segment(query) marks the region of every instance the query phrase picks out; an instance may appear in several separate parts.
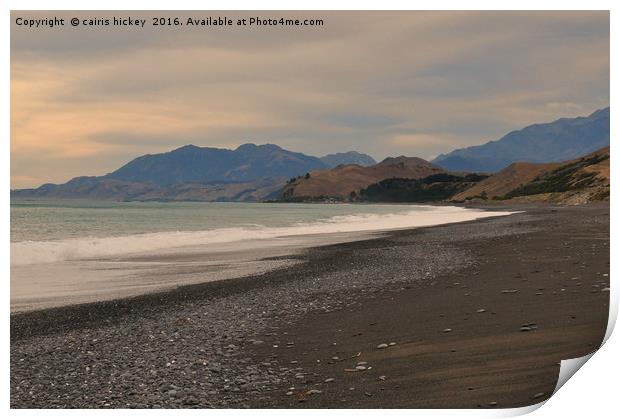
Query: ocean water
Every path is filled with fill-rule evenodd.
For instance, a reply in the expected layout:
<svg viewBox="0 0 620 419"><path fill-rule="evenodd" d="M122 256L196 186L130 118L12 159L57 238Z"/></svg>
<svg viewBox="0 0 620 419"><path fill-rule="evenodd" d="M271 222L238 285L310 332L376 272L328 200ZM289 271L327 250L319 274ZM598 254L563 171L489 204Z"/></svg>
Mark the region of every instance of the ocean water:
<svg viewBox="0 0 620 419"><path fill-rule="evenodd" d="M263 272L297 263L294 259L262 260L268 257L297 254L308 246L364 239L388 230L432 225L509 214L445 206L314 204L110 202L78 200L12 200L11 205L11 306L13 311L24 310L128 296L185 284L218 280Z"/></svg>

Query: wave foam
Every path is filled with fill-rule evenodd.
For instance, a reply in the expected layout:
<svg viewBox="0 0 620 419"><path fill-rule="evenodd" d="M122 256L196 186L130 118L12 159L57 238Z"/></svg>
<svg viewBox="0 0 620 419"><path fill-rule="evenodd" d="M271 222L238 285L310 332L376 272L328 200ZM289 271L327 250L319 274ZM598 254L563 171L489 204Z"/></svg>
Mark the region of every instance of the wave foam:
<svg viewBox="0 0 620 419"><path fill-rule="evenodd" d="M91 237L50 241L27 241L11 243L11 265L15 266L57 262L62 261L101 258L142 253L189 246L212 245L235 242L301 235L391 230L473 220L479 218L511 214L507 212L490 212L454 207L437 207L430 209L384 214L356 214L344 216L337 216L311 223L299 224L283 227L267 227L258 225L234 228L224 228L201 231L183 231L150 233L113 237L95 238Z"/></svg>

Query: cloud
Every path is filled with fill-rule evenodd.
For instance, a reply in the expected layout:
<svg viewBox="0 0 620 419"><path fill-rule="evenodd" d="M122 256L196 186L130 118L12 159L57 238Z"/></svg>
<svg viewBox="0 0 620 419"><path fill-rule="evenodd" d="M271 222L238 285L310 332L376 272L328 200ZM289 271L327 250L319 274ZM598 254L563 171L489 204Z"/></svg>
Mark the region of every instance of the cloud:
<svg viewBox="0 0 620 419"><path fill-rule="evenodd" d="M35 31L13 26L11 40L11 137L13 187L35 186L32 178L61 182L75 175L105 173L140 154L161 152L189 143L206 146L233 147L246 141L277 143L286 148L316 155L352 149L371 154L378 160L390 155L435 155L456 148L495 139L513 129L562 117L587 114L609 104L609 14L605 12L260 12L259 16L296 16L325 19L324 27L286 28L243 28L89 29L66 27ZM115 15L150 16L152 12L61 12L65 16L111 17ZM190 15L252 16L255 12L182 12L182 19ZM48 15L34 12L12 12L12 18Z"/></svg>

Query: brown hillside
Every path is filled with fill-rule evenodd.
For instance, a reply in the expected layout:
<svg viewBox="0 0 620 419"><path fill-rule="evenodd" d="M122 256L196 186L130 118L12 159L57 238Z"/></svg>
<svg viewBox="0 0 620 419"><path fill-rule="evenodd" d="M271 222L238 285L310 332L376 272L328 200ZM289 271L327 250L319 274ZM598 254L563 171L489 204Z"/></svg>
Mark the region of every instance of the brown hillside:
<svg viewBox="0 0 620 419"><path fill-rule="evenodd" d="M419 179L437 173L444 173L444 170L420 158L399 156L395 158L388 158L375 165L367 167L356 165L342 165L332 169L313 171L308 179L302 177L287 185L282 193L285 199L309 197L314 198L323 196L336 197L346 197L352 192L389 178L402 178Z"/></svg>
<svg viewBox="0 0 620 419"><path fill-rule="evenodd" d="M600 162L583 168L582 170L586 172L592 172L597 174L597 178L604 183L605 181L609 186L610 178L610 147L606 147L604 148L584 157L586 159L596 156L606 156L606 159Z"/></svg>
<svg viewBox="0 0 620 419"><path fill-rule="evenodd" d="M488 198L501 197L516 189L533 181L538 178L544 179L546 175L557 169L576 164L584 160L588 160L594 157L602 157L603 160L595 164L590 164L584 167L580 167L572 176L578 179L582 173L595 173L598 186L609 186L609 147L606 147L577 159L556 163L514 163L503 170L497 173L459 194L455 195L452 199L459 201L469 198L478 197L484 193Z"/></svg>
<svg viewBox="0 0 620 419"><path fill-rule="evenodd" d="M508 195L513 201L540 202L549 202L570 205L578 205L594 201L609 200L610 192L610 154L609 147L597 151L581 158L566 162L559 167L545 174L521 188L511 191Z"/></svg>
<svg viewBox="0 0 620 419"><path fill-rule="evenodd" d="M514 163L503 170L461 193L454 196L453 200L463 200L468 198L479 197L484 193L488 198L499 197L507 197L519 200L537 200L551 202L582 203L608 196L610 181L610 148L606 147L577 159L558 163L539 164L535 163Z"/></svg>
<svg viewBox="0 0 620 419"><path fill-rule="evenodd" d="M464 200L468 198L480 196L484 194L490 198L497 196L502 196L520 186L528 183L547 172L561 165L561 163L552 163L544 164L536 163L518 162L510 165L501 171L480 182L471 188L454 196L453 200Z"/></svg>

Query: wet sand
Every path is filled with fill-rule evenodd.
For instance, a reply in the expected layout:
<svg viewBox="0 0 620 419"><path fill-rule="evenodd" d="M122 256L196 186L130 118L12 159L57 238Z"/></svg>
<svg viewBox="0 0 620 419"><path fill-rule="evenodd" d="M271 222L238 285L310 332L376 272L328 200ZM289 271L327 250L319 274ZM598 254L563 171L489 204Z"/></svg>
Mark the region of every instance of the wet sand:
<svg viewBox="0 0 620 419"><path fill-rule="evenodd" d="M309 247L362 240L381 235L381 232L352 232L293 236L225 243L208 246L183 247L120 257L113 257L11 267L11 312L14 313L125 298L169 290L182 286L256 275L290 266L299 261L293 257Z"/></svg>
<svg viewBox="0 0 620 419"><path fill-rule="evenodd" d="M315 248L300 253L296 265L257 276L189 286L140 297L12 315L11 319L11 407L233 407L352 408L431 407L458 408L526 406L548 398L557 383L560 360L585 355L600 345L606 329L609 298L609 205L600 204L577 207L522 206L513 208L527 212L506 217L389 233L386 237Z"/></svg>
<svg viewBox="0 0 620 419"><path fill-rule="evenodd" d="M346 243L380 236L384 232L398 229L437 225L442 223L474 220L480 217L508 215L500 211L482 211L451 206L433 207L409 206L413 214L408 213L362 216L358 214L309 224L296 224L288 227L251 229L243 231L219 230L175 233L171 242L162 241L162 236L140 235L60 241L12 243L11 268L11 313L124 298L168 290L181 286L256 275L290 266L297 261L284 256L294 256L309 248L338 243ZM361 205L350 211L363 211ZM147 241L153 242L154 247L149 248Z"/></svg>

